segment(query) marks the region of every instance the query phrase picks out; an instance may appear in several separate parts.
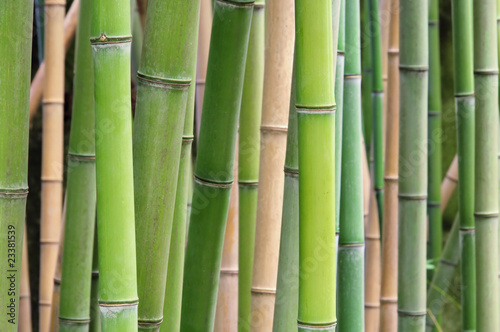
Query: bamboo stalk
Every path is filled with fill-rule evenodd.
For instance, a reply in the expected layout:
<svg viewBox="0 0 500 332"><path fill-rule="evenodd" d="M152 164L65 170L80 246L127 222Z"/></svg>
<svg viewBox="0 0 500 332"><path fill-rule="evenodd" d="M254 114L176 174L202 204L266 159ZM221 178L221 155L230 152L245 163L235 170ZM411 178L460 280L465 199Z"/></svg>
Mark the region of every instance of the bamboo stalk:
<svg viewBox="0 0 500 332"><path fill-rule="evenodd" d="M391 0L391 12L389 33L388 62L387 116L387 143L385 153L384 185L385 191L381 249L382 253L381 289L380 330L388 332L397 332L397 303L398 239L398 176L399 122L399 15L398 0Z"/></svg>
<svg viewBox="0 0 500 332"><path fill-rule="evenodd" d="M63 148L64 130L63 126L64 108L64 34L65 0L45 0L45 51L46 73L43 97L42 168L41 182L42 181L40 249L40 259L39 324L41 332L48 332L50 327L52 297L54 284L53 279L56 268L61 230L61 221L63 194Z"/></svg>
<svg viewBox="0 0 500 332"><path fill-rule="evenodd" d="M162 322L169 253L182 143L183 126L188 98L188 88L193 82L194 65L200 1L166 1L150 0L148 6L148 17L145 30L143 53L138 75L138 85L136 110L134 123L133 142L137 261L139 306L138 310L139 324L139 331L158 331ZM151 243L156 249L151 253Z"/></svg>
<svg viewBox="0 0 500 332"><path fill-rule="evenodd" d="M383 137L383 142L382 146L383 150L383 156L385 156L385 149L387 142L387 124L388 102L387 98L388 88L388 58L389 36L390 19L393 10L391 0L380 0L379 10L379 14L381 41L382 72L383 86L384 95L383 102L383 118L382 125L383 129L384 129L382 133ZM379 221L382 223L382 220Z"/></svg>
<svg viewBox="0 0 500 332"><path fill-rule="evenodd" d="M475 116L475 197L474 207L476 242L476 249L477 307L477 332L500 330L499 316L498 277L498 167L497 162L498 140L498 63L496 25L496 0L487 0L485 1L474 1L473 13L474 41L474 70L476 107Z"/></svg>
<svg viewBox="0 0 500 332"><path fill-rule="evenodd" d="M22 270L23 242L25 222L26 200L28 189L27 175L28 171L29 97L29 90L33 17L33 1L27 0L5 1L0 2L0 53L0 67L4 69L0 71L0 223L0 237L2 244L0 248L0 269L2 276L0 280L0 304L3 314L0 320L0 332L16 332L19 320L20 288Z"/></svg>
<svg viewBox="0 0 500 332"><path fill-rule="evenodd" d="M441 184L441 213L443 213L449 202L457 186L458 182L458 158L456 154L455 157L449 167L443 180Z"/></svg>
<svg viewBox="0 0 500 332"><path fill-rule="evenodd" d="M285 160L287 127L293 65L294 35L294 14L293 1L284 1L270 0L266 5L265 67L262 111L259 177L259 192L257 202L257 210L253 272L251 283L251 312L250 331L272 331L273 321L279 257L279 245L282 216L284 176L283 167Z"/></svg>
<svg viewBox="0 0 500 332"><path fill-rule="evenodd" d="M42 62L39 67L35 75L31 84L30 93L30 113L29 117L31 122L35 115L41 102L44 87L45 77L45 62ZM64 19L64 46L66 53L71 43L73 39L78 21L78 14L79 10L80 0L74 0Z"/></svg>
<svg viewBox="0 0 500 332"><path fill-rule="evenodd" d="M137 280L134 217L134 188L132 166L132 132L130 96L130 15L129 0L120 0L109 2L98 0L93 3L91 36L94 64L94 87L95 105L97 216L100 279L99 280L99 304L101 315L101 326L103 331L135 331L137 327Z"/></svg>
<svg viewBox="0 0 500 332"><path fill-rule="evenodd" d="M377 208L377 203L374 190L370 190L369 208L368 221L365 227L366 230L365 235L366 248L365 269L364 274L365 280L364 307L365 327L364 331L369 332L378 332L380 325L380 304L381 282L381 241L378 217Z"/></svg>
<svg viewBox="0 0 500 332"><path fill-rule="evenodd" d="M250 331L251 293L256 225L257 211L260 151L260 127L262 115L263 85L264 76L265 18L265 9L264 1L257 1L254 5L246 65L239 126L238 164L239 216L239 231L238 264L239 269L237 314L238 320L238 332Z"/></svg>
<svg viewBox="0 0 500 332"><path fill-rule="evenodd" d="M76 45L73 110L72 117L68 156L68 173L65 205L64 244L61 248L63 265L62 264L59 314L59 332L71 331L75 329L88 330L90 318L90 307L92 272L92 261L94 246L96 200L95 157L94 84L94 75L92 61L92 49L89 42L90 37L92 0L84 0L81 5Z"/></svg>
<svg viewBox="0 0 500 332"><path fill-rule="evenodd" d="M136 0L137 8L137 10L139 14L141 25L143 30L145 30L146 26L146 20L148 4L149 0ZM133 1L135 0L131 0Z"/></svg>
<svg viewBox="0 0 500 332"><path fill-rule="evenodd" d="M35 12L35 20L36 28L37 44L38 56L39 64L42 64L44 57L44 35L45 23L45 19L44 0L34 0Z"/></svg>
<svg viewBox="0 0 500 332"><path fill-rule="evenodd" d="M253 2L243 1L228 2L219 0L215 2L206 90L203 107L204 111L201 126L196 168L194 173L195 179L192 210L190 220L186 252L181 317L181 331L212 331L214 322L224 231L227 218L230 190L233 179L233 172L237 127L243 87L244 73L253 6Z"/></svg>
<svg viewBox="0 0 500 332"><path fill-rule="evenodd" d="M292 331L296 329L297 323L298 299L299 277L298 279L299 267L299 251L297 245L299 240L298 177L298 148L297 115L295 106L296 94L296 75L294 69L292 80L289 111L285 165L284 174L285 172L282 221L278 272L276 294L273 323L273 332Z"/></svg>
<svg viewBox="0 0 500 332"><path fill-rule="evenodd" d="M361 84L360 12L359 1L347 1L346 6L346 26L345 30L346 48L346 59L344 77L344 108L349 111L343 112L342 167L340 209L340 230L338 258L338 318L340 331L348 330L353 332L365 330L364 303L365 289L364 278L365 274L364 259L365 246L364 239L363 193L361 144L362 133ZM373 225L369 217L368 223ZM374 208L372 203L370 209Z"/></svg>
<svg viewBox="0 0 500 332"><path fill-rule="evenodd" d="M425 327L426 305L426 209L427 187L427 115L428 63L428 3L424 1L400 0L400 69L399 142L398 199L399 203L398 276L398 331L423 331Z"/></svg>
<svg viewBox="0 0 500 332"><path fill-rule="evenodd" d="M29 277L29 268L28 251L27 228L25 223L23 239L23 247L21 269L20 295L19 304L19 321L18 332L32 332L31 300Z"/></svg>
<svg viewBox="0 0 500 332"><path fill-rule="evenodd" d="M362 3L360 20L362 41L362 45L365 52L361 52L362 70L362 106L363 114L362 112L363 135L365 142L368 160L371 161L372 124L373 117L372 114L372 108L373 97L372 99L373 71L372 54L371 50L372 36L370 22L369 0L363 0Z"/></svg>
<svg viewBox="0 0 500 332"><path fill-rule="evenodd" d="M219 332L236 332L238 329L238 272L238 222L239 200L237 180L238 180L238 159L236 158L234 167L235 181L231 189L230 200L225 232L222 256L220 272L220 279L218 292L214 331Z"/></svg>
<svg viewBox="0 0 500 332"><path fill-rule="evenodd" d="M298 331L310 331L314 330L335 331L337 323L336 314L336 293L334 280L336 275L335 220L335 82L335 56L332 50L337 43L340 6L340 1L325 0L313 2L299 0L295 1L296 33L296 62L297 94L296 101L298 118L299 172L299 296ZM342 231L339 238L342 245ZM347 122L344 115L343 126ZM340 219L342 229L342 209ZM343 167L341 172L345 175Z"/></svg>
<svg viewBox="0 0 500 332"><path fill-rule="evenodd" d="M88 332L101 332L100 315L99 304L98 300L99 290L99 274L98 251L98 246L97 227L95 227L94 238L93 252L92 265L92 274L90 304L90 322Z"/></svg>
<svg viewBox="0 0 500 332"><path fill-rule="evenodd" d="M472 1L460 1L454 0L452 4L453 24L453 35L455 86L455 101L457 118L458 168L460 181L458 185L459 195L460 235L461 273L461 288L462 322L463 330L476 330L476 291L475 258L474 204L474 129L474 87L473 66ZM436 20L438 16L438 4L436 0L432 5L430 19ZM435 244L431 243L432 257L436 261L440 255L440 250L436 251ZM440 217L440 206L436 205L436 218ZM436 26L435 37L434 42L438 43L438 31ZM435 227L441 232L441 223L440 219ZM438 66L435 70L440 71L439 61L430 63ZM441 247L441 234L435 240ZM439 126L436 130L441 130L441 121L436 121ZM439 100L435 100L435 104L431 106L435 109ZM434 188L435 194L439 194L439 188ZM434 237L431 223L430 236ZM441 168L440 162L435 167ZM438 200L435 204L439 204Z"/></svg>

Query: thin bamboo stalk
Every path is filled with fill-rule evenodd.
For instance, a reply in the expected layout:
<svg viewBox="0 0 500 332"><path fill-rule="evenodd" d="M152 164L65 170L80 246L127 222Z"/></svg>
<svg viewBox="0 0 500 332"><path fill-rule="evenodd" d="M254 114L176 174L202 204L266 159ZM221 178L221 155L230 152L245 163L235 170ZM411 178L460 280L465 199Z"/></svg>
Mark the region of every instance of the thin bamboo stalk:
<svg viewBox="0 0 500 332"><path fill-rule="evenodd" d="M460 180L458 184L459 196L460 233L461 275L462 326L464 331L476 330L476 290L475 257L474 204L474 112L473 42L472 17L472 1L461 1L453 0L452 5L455 87L455 101L457 118L458 168ZM437 27L438 9L438 2L433 0L430 19L436 24L433 43L439 44ZM436 261L441 255L441 249L437 250L436 246L441 246L441 234L435 239L431 239L432 258ZM441 220L437 221L434 227L430 218L430 234L431 238L435 236L433 232L441 232ZM436 201L435 218L441 217L439 203L435 197L432 201ZM433 64L438 67L433 69L439 73L440 67L438 60L432 60L431 65L431 72ZM433 100L434 102L430 109L436 110L440 100ZM437 119L434 130L441 130L441 122ZM434 195L439 195L439 188L433 188ZM439 181L441 177L438 173L432 181ZM438 162L435 166L440 168L435 170L439 173L441 166ZM434 88L439 88L433 80ZM429 211L429 217L433 216Z"/></svg>
<svg viewBox="0 0 500 332"><path fill-rule="evenodd" d="M147 0L136 0L137 7L137 11L138 11L142 27L143 31L146 27L146 20L148 4L149 1Z"/></svg>
<svg viewBox="0 0 500 332"><path fill-rule="evenodd" d="M64 108L64 32L65 0L45 0L45 55L46 71L43 98L42 167L41 179L42 183L41 209L40 256L39 327L41 332L48 332L50 327L52 298L54 285L53 279L56 268L61 230L61 221L63 197L63 148L64 130L63 126Z"/></svg>
<svg viewBox="0 0 500 332"><path fill-rule="evenodd" d="M44 87L45 77L45 62L42 62L39 67L35 75L31 84L30 93L30 113L29 117L31 122L35 115L41 102ZM71 43L75 34L76 28L78 21L78 14L79 10L80 0L74 0L64 19L64 46L66 53Z"/></svg>
<svg viewBox="0 0 500 332"><path fill-rule="evenodd" d="M280 237L282 216L284 177L283 166L285 162L287 128L293 66L294 38L294 12L293 1L270 0L266 3L265 54L264 88L262 110L259 176L259 192L257 202L257 210L253 272L251 283L251 294L250 331L272 331L275 302L276 286L278 270Z"/></svg>
<svg viewBox="0 0 500 332"><path fill-rule="evenodd" d="M138 303L134 216L134 194L132 150L132 139L130 75L130 0L105 1L95 0L92 5L91 45L93 50L94 70L96 176L98 245L100 278L99 283L99 304L101 315L101 326L103 331L135 331L137 327L137 309Z"/></svg>
<svg viewBox="0 0 500 332"><path fill-rule="evenodd" d="M203 107L203 103L207 70L209 52L210 42L210 38L212 27L212 0L201 0L199 34L198 45L196 77L196 107L195 105L196 113L196 137L199 137L201 121L201 115Z"/></svg>
<svg viewBox="0 0 500 332"><path fill-rule="evenodd" d="M247 57L239 126L239 147L238 152L239 166L238 170L239 210L239 234L238 261L239 273L238 278L238 332L250 331L251 293L257 211L260 151L260 127L262 115L263 85L264 74L265 20L265 12L264 1L257 1L254 6Z"/></svg>
<svg viewBox="0 0 500 332"><path fill-rule="evenodd" d="M92 0L84 0L81 5L76 45L73 110L72 117L68 156L68 173L65 205L64 244L61 248L63 265L62 264L59 314L59 331L88 330L90 318L90 307L92 272L92 261L94 246L96 200L95 157L94 78L92 59L92 49L89 42L90 37Z"/></svg>
<svg viewBox="0 0 500 332"><path fill-rule="evenodd" d="M364 222L364 226L366 230L368 222L370 204L371 190L371 185L370 172L365 148L364 139L362 137L362 156L363 178L363 204Z"/></svg>
<svg viewBox="0 0 500 332"><path fill-rule="evenodd" d="M427 120L428 62L428 1L400 0L400 69L399 142L398 199L399 203L398 274L398 331L423 331L425 327L426 305L426 233L427 163Z"/></svg>
<svg viewBox="0 0 500 332"><path fill-rule="evenodd" d="M298 148L297 115L295 106L296 94L296 75L294 69L292 80L289 111L285 165L284 171L285 175L284 186L283 209L279 260L275 306L274 309L273 328L272 332L291 331L296 330L297 322L299 280L298 276L299 272L299 251L297 245L299 240L298 177Z"/></svg>
<svg viewBox="0 0 500 332"><path fill-rule="evenodd" d="M90 322L88 332L101 332L100 315L99 304L98 300L99 290L99 275L98 252L98 246L97 227L95 227L94 238L93 252L92 267L92 274L90 304Z"/></svg>
<svg viewBox="0 0 500 332"><path fill-rule="evenodd" d="M458 182L458 158L456 154L447 171L445 176L441 184L441 213L443 213L449 202L457 186Z"/></svg>
<svg viewBox="0 0 500 332"><path fill-rule="evenodd" d="M380 322L380 330L387 332L397 332L397 297L398 231L398 170L399 128L399 15L398 0L391 0L390 32L388 52L388 78L387 101L387 143L385 153L384 185L385 191L382 236L382 271Z"/></svg>
<svg viewBox="0 0 500 332"><path fill-rule="evenodd" d="M31 300L29 277L29 268L28 251L27 228L25 223L24 233L23 244L21 275L20 291L19 308L19 321L18 332L32 332Z"/></svg>
<svg viewBox="0 0 500 332"><path fill-rule="evenodd" d="M23 242L25 222L26 200L28 192L27 175L28 171L29 101L29 87L31 63L31 54L33 15L33 0L21 0L19 1L4 1L0 2L0 53L0 89L0 237L2 244L0 248L0 269L2 276L0 280L0 304L3 313L0 322L0 332L17 332L19 319L20 287L22 268Z"/></svg>
<svg viewBox="0 0 500 332"><path fill-rule="evenodd" d="M496 29L496 0L491 0L473 2L474 58L475 100L476 101L475 120L475 200L474 205L476 244L476 272L477 286L476 327L478 332L487 331L496 331L500 329L499 315L498 276L498 180L498 113L498 55Z"/></svg>
<svg viewBox="0 0 500 332"><path fill-rule="evenodd" d="M181 331L212 331L213 329L224 233L228 210L230 190L233 179L233 172L237 127L242 95L245 66L253 6L253 2L243 1L228 2L219 0L215 2L207 79L206 92L203 105L204 111L201 126L196 168L194 173L195 179L192 210L190 220L186 252L181 317Z"/></svg>
<svg viewBox="0 0 500 332"><path fill-rule="evenodd" d="M382 123L383 131L383 156L385 156L385 149L387 142L386 140L387 136L387 112L388 102L387 98L388 88L388 57L389 37L389 33L390 19L393 8L392 7L391 0L380 0L379 11L380 30L381 36L381 45L382 67L383 91L384 91L383 106L383 119Z"/></svg>
<svg viewBox="0 0 500 332"><path fill-rule="evenodd" d="M39 65L43 62L44 56L44 35L45 21L44 0L34 0L35 10L35 21L36 27L37 45Z"/></svg>
<svg viewBox="0 0 500 332"><path fill-rule="evenodd" d="M314 330L335 331L337 323L336 314L336 289L334 281L336 274L335 212L335 64L334 45L337 45L340 6L340 1L323 0L314 2L299 0L295 2L296 73L297 95L296 100L298 120L299 168L299 274L300 281L299 290L298 331L310 331ZM343 160L347 150L343 148ZM346 122L344 113L343 122L344 127ZM342 229L342 209L340 220ZM345 176L345 170L342 166L342 172ZM339 269L339 281L342 279ZM341 231L340 244L343 236ZM344 91L344 104L346 95Z"/></svg>
<svg viewBox="0 0 500 332"><path fill-rule="evenodd" d="M372 105L373 99L372 97L373 73L372 54L371 49L372 49L371 42L372 37L370 23L369 0L362 0L361 15L361 22L362 46L365 51L361 52L362 70L362 108L363 112L362 114L363 134L365 142L368 159L371 162L372 123L373 118L372 115Z"/></svg>
<svg viewBox="0 0 500 332"><path fill-rule="evenodd" d="M435 272L427 293L427 310L435 317L439 317L447 300L447 292L453 285L453 279L460 259L459 240L459 230L460 226L459 215L457 215L453 223L453 225L443 250L442 256L436 264ZM434 321L428 313L426 320L426 331L430 332L435 330L435 326Z"/></svg>
<svg viewBox="0 0 500 332"><path fill-rule="evenodd" d="M347 112L343 112L342 167L340 209L340 230L338 258L338 311L339 331L347 331L360 332L365 330L365 283L364 279L365 275L364 257L365 255L363 205L362 156L360 147L362 134L361 82L360 11L359 1L347 1L346 6L345 22L346 56L344 79L344 107ZM371 200L371 212L376 212ZM368 224L373 224L368 217ZM371 214L372 218L377 216Z"/></svg>
<svg viewBox="0 0 500 332"><path fill-rule="evenodd" d="M132 34L131 57L131 61L132 79L135 86L139 85L138 84L136 75L140 65L141 56L143 43L144 31L137 6L137 0L130 0L131 12L131 24Z"/></svg>
<svg viewBox="0 0 500 332"><path fill-rule="evenodd" d="M231 192L228 215L226 225L223 248L220 272L220 279L218 292L214 331L219 332L236 332L238 329L238 244L238 222L239 200L237 180L238 180L238 161L236 157L234 168L234 181Z"/></svg>
<svg viewBox="0 0 500 332"><path fill-rule="evenodd" d="M379 230L382 228L383 213L384 179L384 158L383 154L384 138L383 116L384 104L383 67L381 39L381 24L379 14L379 0L369 0L368 3L370 31L371 31L371 40L370 44L371 48L372 71L372 90L371 94L372 102L372 123L373 145L373 185L376 197L378 217L380 224Z"/></svg>
<svg viewBox="0 0 500 332"><path fill-rule="evenodd" d="M378 217L377 208L377 203L374 190L370 190L369 208L368 221L365 227L366 231L365 234L366 252L364 277L365 277L364 309L365 325L364 331L369 332L378 332L380 324L380 304L381 282L381 241Z"/></svg>

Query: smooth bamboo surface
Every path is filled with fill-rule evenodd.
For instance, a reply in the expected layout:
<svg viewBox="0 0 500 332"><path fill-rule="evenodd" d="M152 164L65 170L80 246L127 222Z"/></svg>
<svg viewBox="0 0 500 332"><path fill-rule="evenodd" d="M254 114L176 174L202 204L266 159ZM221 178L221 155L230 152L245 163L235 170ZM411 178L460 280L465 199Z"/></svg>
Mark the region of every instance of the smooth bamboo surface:
<svg viewBox="0 0 500 332"><path fill-rule="evenodd" d="M253 273L251 288L251 315L250 330L256 332L272 330L278 269L280 238L282 216L284 177L283 168L285 161L287 129L292 76L294 45L294 10L293 1L270 0L266 3L265 52L265 63L262 111L259 177L259 190L257 202L257 211Z"/></svg>
<svg viewBox="0 0 500 332"><path fill-rule="evenodd" d="M138 10L140 20L143 30L144 30L146 26L147 12L148 4L149 0L136 0L137 12ZM133 1L135 0L131 0Z"/></svg>
<svg viewBox="0 0 500 332"><path fill-rule="evenodd" d="M366 248L365 259L365 293L364 295L365 301L364 305L365 309L365 332L378 332L380 324L380 305L381 283L381 239L380 232L377 209L377 203L374 191L370 191L368 222L366 226L365 237Z"/></svg>
<svg viewBox="0 0 500 332"><path fill-rule="evenodd" d="M42 97L44 86L46 71L46 67L45 62L42 62L39 67L31 83L30 92L30 113L29 117L31 121L35 115L39 107ZM78 15L80 3L80 0L74 0L64 19L64 47L67 52L75 33L78 21Z"/></svg>
<svg viewBox="0 0 500 332"><path fill-rule="evenodd" d="M95 227L94 241L92 263L92 274L90 304L90 317L89 332L101 332L100 316L100 312L98 300L99 288L99 277L98 254L98 246L97 227Z"/></svg>
<svg viewBox="0 0 500 332"><path fill-rule="evenodd" d="M28 244L27 235L27 229L25 224L23 243L23 248L22 257L20 290L19 309L19 321L18 332L31 332L32 330L31 298L30 286L29 279L30 281L29 274Z"/></svg>
<svg viewBox="0 0 500 332"><path fill-rule="evenodd" d="M441 212L443 212L447 206L457 186L458 182L458 157L456 154L450 165L441 184Z"/></svg>
<svg viewBox="0 0 500 332"><path fill-rule="evenodd" d="M397 274L398 240L398 172L399 128L399 19L398 0L391 0L391 12L390 19L388 57L388 73L387 106L387 131L385 154L384 185L385 191L381 249L382 253L381 275L382 279L381 288L380 331L397 332Z"/></svg>
<svg viewBox="0 0 500 332"><path fill-rule="evenodd" d="M385 149L387 142L387 107L388 100L387 96L388 90L388 57L389 37L390 19L393 9L391 0L380 0L379 9L380 29L381 37L382 74L384 95L383 102L383 134L383 155L385 158Z"/></svg>
<svg viewBox="0 0 500 332"><path fill-rule="evenodd" d="M48 332L50 327L52 296L54 284L53 279L56 268L61 228L61 221L63 197L63 177L64 103L64 75L65 65L64 32L65 0L46 0L45 5L45 56L46 70L43 97L42 166L41 180L42 184L41 209L40 258L39 319L39 327L41 332Z"/></svg>
<svg viewBox="0 0 500 332"><path fill-rule="evenodd" d="M361 52L362 62L362 107L363 111L362 115L363 133L367 153L369 162L372 162L371 146L372 140L372 100L373 70L371 46L372 33L371 32L370 21L369 0L361 0L361 12L360 21L363 51Z"/></svg>

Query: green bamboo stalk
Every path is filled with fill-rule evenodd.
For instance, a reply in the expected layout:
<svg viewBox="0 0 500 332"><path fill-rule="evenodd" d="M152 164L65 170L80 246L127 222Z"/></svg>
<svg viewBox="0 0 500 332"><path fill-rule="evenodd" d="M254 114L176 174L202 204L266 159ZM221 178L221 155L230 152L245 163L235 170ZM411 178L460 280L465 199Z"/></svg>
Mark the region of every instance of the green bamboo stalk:
<svg viewBox="0 0 500 332"><path fill-rule="evenodd" d="M454 0L452 4L455 87L455 100L457 119L457 135L458 175L460 180L458 184L460 225L461 281L462 325L464 331L472 331L476 329L476 287L475 264L474 199L474 93L473 56L472 1L464 1ZM441 235L432 233L441 233L441 220L435 220L435 226L429 219L432 254L431 258L437 261L440 257ZM439 8L437 1L433 0L429 24L434 23L434 29L431 42L439 44L437 22ZM429 99L429 109L435 111L439 105L440 100ZM440 67L439 62L431 60L431 73L436 70L439 75ZM439 77L435 77L430 83L430 88L438 89L441 85L435 85ZM436 198L440 191L438 182L432 190ZM435 130L441 130L441 120L437 117L436 124L437 128L429 127ZM440 205L434 207L436 218L440 217ZM436 170L440 173L441 163L439 163ZM433 180L437 181L441 179L441 175ZM438 67L433 69L433 64ZM440 90L435 92L440 95ZM439 58L439 54L433 55ZM439 45L434 46L439 49Z"/></svg>
<svg viewBox="0 0 500 332"><path fill-rule="evenodd" d="M238 286L238 332L250 331L249 323L251 320L251 293L257 212L257 199L259 175L260 135L260 129L262 110L264 67L264 53L265 1L257 0L254 6L249 41L242 98L239 131L238 157L239 211Z"/></svg>
<svg viewBox="0 0 500 332"><path fill-rule="evenodd" d="M131 27L133 39L131 49L131 61L132 79L136 87L137 85L137 79L136 74L139 68L141 57L143 42L143 37L144 35L139 13L136 0L130 0L131 12Z"/></svg>
<svg viewBox="0 0 500 332"><path fill-rule="evenodd" d="M363 117L362 115L363 132L368 160L371 161L372 122L373 118L372 113L373 108L372 105L373 101L372 97L373 73L372 52L371 51L372 47L371 44L372 40L370 22L369 0L363 0L361 4L362 5L361 12L361 24L363 52L361 52L362 70L362 103Z"/></svg>
<svg viewBox="0 0 500 332"><path fill-rule="evenodd" d="M474 41L474 68L476 108L475 113L475 203L476 250L477 306L477 332L500 330L499 316L498 277L498 163L497 157L498 147L498 66L496 19L496 0L486 0L484 1L474 1L473 13Z"/></svg>
<svg viewBox="0 0 500 332"><path fill-rule="evenodd" d="M497 48L500 52L500 0L497 0L496 5L497 5L496 9L497 11L496 15L497 19ZM498 137L499 141L498 150L499 148L498 157L498 169L500 173L500 131ZM500 242L499 243L499 261L500 261ZM498 275L499 281L500 279L500 270L499 271ZM500 175L499 177L499 189L500 187ZM500 235L500 226L499 228L499 237ZM500 54L499 56L499 64L500 62ZM500 269L500 263L499 264L498 268ZM499 209L500 207L500 201L499 203ZM499 197L500 199L500 195L499 193ZM499 286L499 290L500 292L500 288Z"/></svg>
<svg viewBox="0 0 500 332"><path fill-rule="evenodd" d="M427 310L435 317L439 317L448 298L447 293L452 286L454 275L460 259L459 240L459 230L460 226L459 215L457 214L442 253L440 260L436 264L435 272L431 283L427 292ZM435 330L435 325L433 320L429 314L427 314L426 321L426 331L430 332Z"/></svg>
<svg viewBox="0 0 500 332"><path fill-rule="evenodd" d="M379 14L379 0L368 0L369 23L371 34L370 48L372 64L372 89L371 93L372 105L372 124L373 146L373 184L376 198L380 231L382 231L383 212L384 180L384 127L383 129L384 95L383 71L382 64L381 25Z"/></svg>
<svg viewBox="0 0 500 332"><path fill-rule="evenodd" d="M94 83L93 81L92 50L89 43L91 24L91 16L92 0L82 0L80 7L79 21L76 40L74 90L73 108L68 157L68 172L66 194L66 218L64 230L63 263L62 268L59 313L59 331L88 331L90 316L91 278L95 220L96 199L95 158Z"/></svg>
<svg viewBox="0 0 500 332"><path fill-rule="evenodd" d="M429 75L428 98L428 138L429 142L428 163L428 196L427 207L429 222L429 239L427 253L427 258L436 263L441 256L442 248L442 220L440 203L441 199L441 155L441 140L435 140L442 133L441 122L442 105L441 98L441 75L439 27L439 0L429 0L428 30L429 40ZM472 67L464 73L470 76L472 82ZM431 281L434 270L430 269L427 274ZM472 52L472 48L465 48L465 50ZM455 59L455 69L459 68ZM471 29L466 32L470 37ZM456 10L457 5L454 5L452 10ZM467 144L472 145L472 139ZM469 177L473 176L472 170ZM468 3L461 0L461 3ZM455 76L459 72L455 71Z"/></svg>
<svg viewBox="0 0 500 332"><path fill-rule="evenodd" d="M90 299L90 317L89 332L101 332L100 315L99 304L98 300L99 288L99 277L98 254L98 246L97 227L95 227L94 238L93 250L92 269L91 294Z"/></svg>
<svg viewBox="0 0 500 332"><path fill-rule="evenodd" d="M190 220L186 253L181 318L181 331L212 331L213 329L223 239L228 209L229 197L232 182L238 118L241 102L246 58L253 7L253 2L247 1L228 2L219 0L215 2L210 51L202 119L198 149L192 210Z"/></svg>
<svg viewBox="0 0 500 332"><path fill-rule="evenodd" d="M299 215L298 170L298 147L297 116L295 104L296 96L296 77L294 71L292 81L287 138L287 144L285 164L285 176L283 206L279 260L276 296L274 311L273 328L273 332L292 331L296 329L297 323L298 299L299 280L298 276L299 266L299 251L297 247L299 240Z"/></svg>
<svg viewBox="0 0 500 332"><path fill-rule="evenodd" d="M365 327L364 320L364 236L362 164L361 147L362 130L361 125L361 83L360 12L359 1L348 1L346 5L346 23L345 34L346 46L346 57L344 79L344 106L347 111L343 114L342 166L340 216L340 230L338 261L338 309L339 331L364 331Z"/></svg>
<svg viewBox="0 0 500 332"><path fill-rule="evenodd" d="M119 0L111 2L102 0L94 0L92 15L91 41L93 49L94 67L95 106L97 213L99 264L100 277L99 284L99 303L101 314L101 326L103 331L137 331L137 309L138 303L134 216L134 188L133 177L130 72L130 0Z"/></svg>
<svg viewBox="0 0 500 332"><path fill-rule="evenodd" d="M4 314L0 320L0 330L7 332L17 332L18 320L22 253L26 202L28 191L27 175L28 167L29 100L31 65L32 22L33 4L31 0L5 1L0 2L0 46L0 66L6 70L0 71L0 152L0 209L0 237L2 244L0 251L1 258L0 269L2 276L0 280L0 305Z"/></svg>
<svg viewBox="0 0 500 332"><path fill-rule="evenodd" d="M183 126L186 110L189 86L194 83L193 77L200 1L167 1L149 0L148 5L148 18L146 22L143 53L138 74L138 83L137 101L133 137L137 259L139 307L139 331L158 331L162 322L170 242L175 203L181 151Z"/></svg>
<svg viewBox="0 0 500 332"><path fill-rule="evenodd" d="M336 314L336 289L334 280L336 275L335 212L335 83L335 57L333 51L338 32L340 1L323 0L311 2L302 0L297 0L295 4L296 30L296 73L297 95L296 99L298 122L299 166L299 275L300 279L299 294L298 331L311 331L319 329L326 331L335 331L337 323Z"/></svg>
<svg viewBox="0 0 500 332"><path fill-rule="evenodd" d="M426 234L427 158L427 110L428 68L428 1L400 0L400 85L399 176L398 184L399 196L398 279L398 330L410 332L415 331L423 331L425 327L426 303Z"/></svg>

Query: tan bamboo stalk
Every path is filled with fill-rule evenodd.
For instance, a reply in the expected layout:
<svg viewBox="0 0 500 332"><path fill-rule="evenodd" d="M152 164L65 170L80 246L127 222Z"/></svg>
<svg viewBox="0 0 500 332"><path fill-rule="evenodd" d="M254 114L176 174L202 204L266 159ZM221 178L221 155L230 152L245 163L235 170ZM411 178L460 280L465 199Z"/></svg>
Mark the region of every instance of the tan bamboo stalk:
<svg viewBox="0 0 500 332"><path fill-rule="evenodd" d="M54 284L53 280L56 267L59 244L61 223L63 194L63 149L64 129L63 125L64 109L64 73L65 65L64 32L65 0L45 0L45 52L46 74L44 86L43 105L42 161L42 173L41 224L40 241L41 247L40 272L39 311L40 312L39 325L41 332L48 332L50 327L52 297Z"/></svg>
<svg viewBox="0 0 500 332"><path fill-rule="evenodd" d="M382 279L381 288L380 331L397 332L397 273L398 231L398 161L399 139L399 27L399 19L398 0L391 0L391 5L388 50L388 86L386 98L387 102L387 135L385 155L384 185L385 191L383 215L382 240L382 268L381 275Z"/></svg>
<svg viewBox="0 0 500 332"><path fill-rule="evenodd" d="M201 120L201 114L202 110L205 87L206 74L207 70L210 41L212 26L212 0L201 0L200 15L199 32L198 47L196 81L196 102L195 106L196 114L196 137L199 137L199 133Z"/></svg>
<svg viewBox="0 0 500 332"><path fill-rule="evenodd" d="M238 170L238 162L236 156L234 176L234 180L231 191L230 202L225 233L220 274L214 332L236 332L238 327L238 210Z"/></svg>
<svg viewBox="0 0 500 332"><path fill-rule="evenodd" d="M368 220L365 229L366 260L365 267L365 332L379 332L380 312L381 273L381 257L380 230L378 217L377 204L374 191L370 189L369 208Z"/></svg>
<svg viewBox="0 0 500 332"><path fill-rule="evenodd" d="M380 0L379 9L379 16L381 39L382 70L383 88L384 93L383 104L383 147L385 152L387 129L387 111L388 99L386 93L387 93L388 77L388 56L389 32L389 26L391 11L392 9L391 4L391 0Z"/></svg>
<svg viewBox="0 0 500 332"><path fill-rule="evenodd" d="M31 300L29 277L29 266L28 251L27 228L25 224L24 232L23 247L21 269L21 276L19 308L19 319L18 332L32 332Z"/></svg>
<svg viewBox="0 0 500 332"><path fill-rule="evenodd" d="M457 186L458 182L458 159L456 154L443 180L441 187L441 210L444 211L448 204Z"/></svg>
<svg viewBox="0 0 500 332"><path fill-rule="evenodd" d="M36 113L40 104L42 97L44 87L45 77L45 62L42 62L37 71L32 81L30 89L30 121L32 120ZM67 51L74 37L78 20L78 15L80 0L74 0L64 19L64 49Z"/></svg>
<svg viewBox="0 0 500 332"><path fill-rule="evenodd" d="M292 74L295 29L294 20L294 3L290 0L271 0L266 3L266 28L264 86L261 129L261 142L259 174L259 190L257 206L257 216L251 302L251 332L272 331L273 324L281 226L283 198L284 176L283 170L285 158L288 119Z"/></svg>

